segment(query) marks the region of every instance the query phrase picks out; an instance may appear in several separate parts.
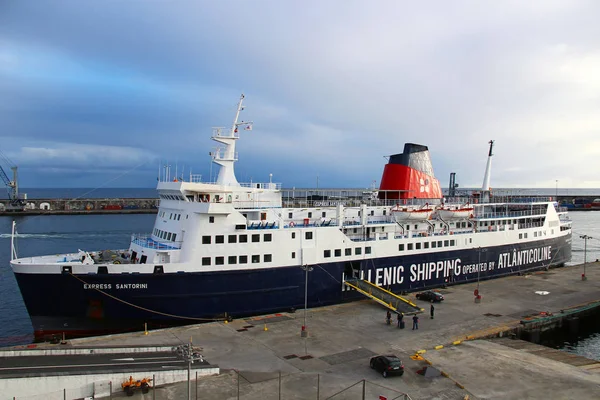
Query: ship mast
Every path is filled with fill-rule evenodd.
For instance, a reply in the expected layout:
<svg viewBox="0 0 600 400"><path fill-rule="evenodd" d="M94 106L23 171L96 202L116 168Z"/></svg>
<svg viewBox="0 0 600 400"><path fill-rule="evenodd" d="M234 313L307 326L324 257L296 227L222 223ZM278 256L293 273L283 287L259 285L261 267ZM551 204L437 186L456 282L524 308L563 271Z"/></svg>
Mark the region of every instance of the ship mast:
<svg viewBox="0 0 600 400"><path fill-rule="evenodd" d="M489 140L489 147L488 158L485 172L484 177L481 193L482 197L482 202L489 202L490 198L490 187L491 167L493 151L494 140Z"/></svg>
<svg viewBox="0 0 600 400"><path fill-rule="evenodd" d="M238 130L240 126L244 126L246 130L250 130L252 125L251 121L243 122L238 122L240 113L244 108L242 104L245 97L244 94L241 94L233 124L229 132L226 132L224 127L213 128L213 134L212 139L224 145L224 149L219 148L214 152L210 153L214 163L220 165L220 168L216 183L220 185L231 186L240 186L235 176L234 169L234 163L238 160L235 148L236 140L240 138Z"/></svg>

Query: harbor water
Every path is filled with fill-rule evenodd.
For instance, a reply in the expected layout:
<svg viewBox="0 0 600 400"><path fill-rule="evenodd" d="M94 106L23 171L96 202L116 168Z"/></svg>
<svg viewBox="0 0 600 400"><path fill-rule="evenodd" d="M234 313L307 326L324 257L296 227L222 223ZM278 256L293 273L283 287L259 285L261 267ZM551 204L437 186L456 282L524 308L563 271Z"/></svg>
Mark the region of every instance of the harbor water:
<svg viewBox="0 0 600 400"><path fill-rule="evenodd" d="M147 233L152 230L155 214L135 214L133 215L48 215L15 217L18 234L17 247L19 257L70 252L75 252L79 249L91 251L109 249L120 249L128 247L132 233ZM11 217L0 217L0 293L2 297L0 304L0 347L31 343L33 339L32 327L17 285L9 265L10 255ZM570 212L573 223L572 264L582 264L586 255L588 262L600 258L600 211ZM581 337L557 345L565 350L600 360L600 330ZM111 189L113 197L124 197L122 191L129 190L133 193L141 194L139 189ZM48 189L46 195L50 198L62 197ZM593 238L587 240L587 254L584 250L585 244L582 235L588 235ZM140 189L151 196L152 191L146 189ZM108 192L96 193L104 197Z"/></svg>

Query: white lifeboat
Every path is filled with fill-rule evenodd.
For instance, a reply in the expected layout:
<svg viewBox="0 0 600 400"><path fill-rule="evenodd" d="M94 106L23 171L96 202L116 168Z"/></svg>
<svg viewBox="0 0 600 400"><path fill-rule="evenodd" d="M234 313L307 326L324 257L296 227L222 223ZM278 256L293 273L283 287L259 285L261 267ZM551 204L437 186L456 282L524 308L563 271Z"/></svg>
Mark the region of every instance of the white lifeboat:
<svg viewBox="0 0 600 400"><path fill-rule="evenodd" d="M446 206L441 208L437 211L440 218L444 220L457 219L466 219L470 217L473 213L474 208L467 206L458 206L454 207L450 206Z"/></svg>
<svg viewBox="0 0 600 400"><path fill-rule="evenodd" d="M390 211L392 216L396 222L411 220L421 220L421 221L430 219L432 215L435 210L426 203L423 207L419 208L414 208L403 206L397 205L393 207Z"/></svg>

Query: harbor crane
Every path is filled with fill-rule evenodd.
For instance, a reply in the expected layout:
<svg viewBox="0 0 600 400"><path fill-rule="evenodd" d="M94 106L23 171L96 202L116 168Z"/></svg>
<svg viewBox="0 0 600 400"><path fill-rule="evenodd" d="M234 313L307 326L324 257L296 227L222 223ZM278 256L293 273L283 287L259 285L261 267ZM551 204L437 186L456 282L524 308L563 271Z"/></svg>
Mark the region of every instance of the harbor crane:
<svg viewBox="0 0 600 400"><path fill-rule="evenodd" d="M0 177L3 181L7 189L8 195L9 203L6 208L6 211L24 211L26 204L24 200L19 196L18 185L18 179L17 166L13 163L0 151L0 158L2 162L0 165ZM13 178L11 181L2 165L3 164L8 165L13 172Z"/></svg>

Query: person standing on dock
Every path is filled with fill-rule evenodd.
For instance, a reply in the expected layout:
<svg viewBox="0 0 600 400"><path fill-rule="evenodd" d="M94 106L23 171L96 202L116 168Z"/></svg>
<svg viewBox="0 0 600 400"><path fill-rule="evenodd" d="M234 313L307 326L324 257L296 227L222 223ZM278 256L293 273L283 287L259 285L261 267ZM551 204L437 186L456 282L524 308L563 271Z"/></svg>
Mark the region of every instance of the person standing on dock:
<svg viewBox="0 0 600 400"><path fill-rule="evenodd" d="M397 327L403 329L404 327L403 318L404 314L402 313L398 313L397 316Z"/></svg>
<svg viewBox="0 0 600 400"><path fill-rule="evenodd" d="M431 319L434 319L434 313L435 307L434 309L433 301L430 307L430 315Z"/></svg>
<svg viewBox="0 0 600 400"><path fill-rule="evenodd" d="M388 310L386 314L386 322L389 326L391 323L391 314L389 310Z"/></svg>
<svg viewBox="0 0 600 400"><path fill-rule="evenodd" d="M412 330L418 330L418 325L419 319L417 315L415 314L413 317L413 326Z"/></svg>

